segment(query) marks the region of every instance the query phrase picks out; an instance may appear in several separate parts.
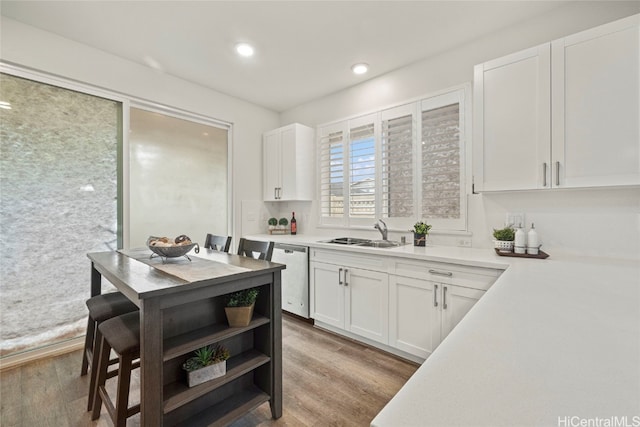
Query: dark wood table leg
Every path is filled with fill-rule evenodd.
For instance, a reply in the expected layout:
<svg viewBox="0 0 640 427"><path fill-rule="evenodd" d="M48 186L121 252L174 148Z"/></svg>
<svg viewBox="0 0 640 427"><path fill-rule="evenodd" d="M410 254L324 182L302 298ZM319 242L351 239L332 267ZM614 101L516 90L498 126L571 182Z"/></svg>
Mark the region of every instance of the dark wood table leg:
<svg viewBox="0 0 640 427"><path fill-rule="evenodd" d="M102 294L101 293L101 275L96 269L93 262L91 264L91 297Z"/></svg>
<svg viewBox="0 0 640 427"><path fill-rule="evenodd" d="M160 307L160 301L157 297L140 300L141 344L140 354L141 358L141 425L159 427L163 426L163 352L162 313Z"/></svg>
<svg viewBox="0 0 640 427"><path fill-rule="evenodd" d="M272 354L271 358L272 368L272 392L270 401L270 405L273 419L279 419L282 415L282 397L283 393L282 378L282 313L281 309L282 305L281 300L281 272L279 271L273 273L273 282L271 286L271 302L272 336Z"/></svg>

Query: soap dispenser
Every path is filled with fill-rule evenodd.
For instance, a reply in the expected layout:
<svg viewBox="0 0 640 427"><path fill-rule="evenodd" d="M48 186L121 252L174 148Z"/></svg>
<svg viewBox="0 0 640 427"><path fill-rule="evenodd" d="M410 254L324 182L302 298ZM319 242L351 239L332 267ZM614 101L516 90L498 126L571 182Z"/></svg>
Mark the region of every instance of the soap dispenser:
<svg viewBox="0 0 640 427"><path fill-rule="evenodd" d="M534 223L532 223L531 228L528 233L527 240L527 253L531 255L538 255L539 251L539 241L537 232L535 229Z"/></svg>
<svg viewBox="0 0 640 427"><path fill-rule="evenodd" d="M514 249L514 253L519 254L525 254L526 250L526 238L524 230L522 228L521 224L519 224L515 233Z"/></svg>

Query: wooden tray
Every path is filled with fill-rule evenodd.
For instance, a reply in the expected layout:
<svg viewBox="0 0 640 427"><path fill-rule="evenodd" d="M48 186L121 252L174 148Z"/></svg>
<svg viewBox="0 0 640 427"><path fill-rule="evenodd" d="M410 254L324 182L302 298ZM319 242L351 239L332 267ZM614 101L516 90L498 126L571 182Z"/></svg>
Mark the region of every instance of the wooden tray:
<svg viewBox="0 0 640 427"><path fill-rule="evenodd" d="M500 252L498 248L494 248L496 253L501 256L512 257L528 258L541 259L545 259L549 257L549 255L543 251L539 250L538 254L537 255L527 254L519 254L512 252Z"/></svg>

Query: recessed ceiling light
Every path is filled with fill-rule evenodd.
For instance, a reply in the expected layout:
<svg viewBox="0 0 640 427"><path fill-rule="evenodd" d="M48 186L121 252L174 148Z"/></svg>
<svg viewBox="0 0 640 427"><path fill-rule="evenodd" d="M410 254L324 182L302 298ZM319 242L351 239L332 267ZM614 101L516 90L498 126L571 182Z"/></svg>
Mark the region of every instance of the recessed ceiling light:
<svg viewBox="0 0 640 427"><path fill-rule="evenodd" d="M368 70L368 64L364 63L359 63L354 65L353 64L352 69L353 73L359 75L366 73Z"/></svg>
<svg viewBox="0 0 640 427"><path fill-rule="evenodd" d="M254 47L246 43L240 43L236 45L236 50L238 54L242 56L247 57L253 56L254 52Z"/></svg>

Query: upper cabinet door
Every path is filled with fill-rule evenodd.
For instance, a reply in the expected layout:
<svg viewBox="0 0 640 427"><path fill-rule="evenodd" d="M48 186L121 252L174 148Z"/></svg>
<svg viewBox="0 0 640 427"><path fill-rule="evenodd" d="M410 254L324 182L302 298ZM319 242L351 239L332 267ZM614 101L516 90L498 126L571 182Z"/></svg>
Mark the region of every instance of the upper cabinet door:
<svg viewBox="0 0 640 427"><path fill-rule="evenodd" d="M265 201L271 201L278 200L281 184L281 141L281 132L277 131L273 131L264 134L263 139L263 188L263 197Z"/></svg>
<svg viewBox="0 0 640 427"><path fill-rule="evenodd" d="M640 184L640 14L592 29L552 42L552 53L553 169L553 187L578 187Z"/></svg>
<svg viewBox="0 0 640 427"><path fill-rule="evenodd" d="M314 129L296 123L267 132L263 136L263 200L268 201L313 200L313 180L314 176L313 155Z"/></svg>
<svg viewBox="0 0 640 427"><path fill-rule="evenodd" d="M296 142L296 131L295 126L283 129L281 135L280 158L280 165L281 185L280 198L284 200L295 200L297 193L297 172L296 155L297 151Z"/></svg>
<svg viewBox="0 0 640 427"><path fill-rule="evenodd" d="M535 189L549 187L550 135L550 44L546 44L478 65L474 68L474 188L479 191L512 190Z"/></svg>

